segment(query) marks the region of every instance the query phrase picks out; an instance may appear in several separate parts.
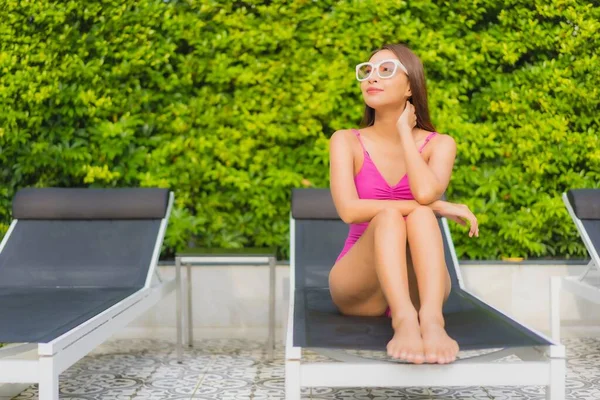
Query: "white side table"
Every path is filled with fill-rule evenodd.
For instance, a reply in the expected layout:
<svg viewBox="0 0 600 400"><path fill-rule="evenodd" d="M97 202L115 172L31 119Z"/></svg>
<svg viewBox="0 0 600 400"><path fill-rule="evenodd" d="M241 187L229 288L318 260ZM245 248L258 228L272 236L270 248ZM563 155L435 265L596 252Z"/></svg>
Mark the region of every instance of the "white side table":
<svg viewBox="0 0 600 400"><path fill-rule="evenodd" d="M186 298L185 322L187 326L183 333L185 337L183 340L190 348L193 344L193 331L191 285L191 266L194 265L212 266L217 265L269 265L269 326L267 346L267 350L268 358L272 360L275 343L275 286L276 248L254 248L232 249L210 248L191 248L177 253L175 258L177 271L180 271L182 265L186 266L187 278ZM181 341L182 337L182 332L178 332L178 345ZM182 313L180 305L177 313ZM178 303L183 299L177 299ZM177 351L181 351L179 345ZM178 325L178 330L182 329Z"/></svg>

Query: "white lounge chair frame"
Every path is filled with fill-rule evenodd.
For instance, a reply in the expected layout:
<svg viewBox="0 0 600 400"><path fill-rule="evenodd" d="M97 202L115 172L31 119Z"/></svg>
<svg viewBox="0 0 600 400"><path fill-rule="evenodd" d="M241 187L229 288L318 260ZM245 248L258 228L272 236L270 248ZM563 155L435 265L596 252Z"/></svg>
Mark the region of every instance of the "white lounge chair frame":
<svg viewBox="0 0 600 400"><path fill-rule="evenodd" d="M156 267L173 202L174 195L170 191L168 205L165 217L161 220L160 227L144 287L97 315L48 343L30 343L10 344L0 349L0 383L39 383L39 400L59 400L59 375L64 371L150 308L175 289L177 289L177 328L178 356L181 357L181 312L180 273L178 269L176 278L166 281L162 279ZM0 245L1 253L18 220L14 219ZM37 350L37 355L32 351Z"/></svg>
<svg viewBox="0 0 600 400"><path fill-rule="evenodd" d="M557 276L551 277L550 291L551 303L551 335L555 341L560 341L560 290L563 289L575 295L597 304L600 304L600 286L598 286L598 275L600 272L600 257L591 240L582 222L575 213L566 193L563 193L562 198L569 214L573 220L581 238L591 258L586 269L581 275L561 277ZM591 279L596 278L595 284Z"/></svg>
<svg viewBox="0 0 600 400"><path fill-rule="evenodd" d="M293 345L294 306L295 292L295 219L290 214L290 292L285 354L285 382L286 400L300 400L302 387L411 387L422 386L426 387L439 386L513 386L542 385L546 387L546 399L563 400L565 395L565 349L562 344L547 338L553 345L504 349L493 353L471 358L458 360L451 364L443 365L424 364L419 365L380 361L358 357L333 349L309 349L338 361L339 362L302 362L302 348ZM455 264L460 287L466 291L448 226L447 220L442 218L443 226ZM515 355L523 361L516 363L492 362L510 355ZM547 336L528 328L542 337Z"/></svg>

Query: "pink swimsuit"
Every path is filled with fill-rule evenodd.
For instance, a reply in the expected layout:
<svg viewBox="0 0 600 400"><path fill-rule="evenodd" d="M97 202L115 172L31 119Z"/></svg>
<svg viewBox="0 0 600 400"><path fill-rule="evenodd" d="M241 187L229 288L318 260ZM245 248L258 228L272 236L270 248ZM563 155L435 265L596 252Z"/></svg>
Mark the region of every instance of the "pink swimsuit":
<svg viewBox="0 0 600 400"><path fill-rule="evenodd" d="M395 186L390 186L383 177L373 162L364 146L358 130L353 129L363 149L364 159L363 165L354 179L359 199L394 200L414 200L409 184L409 179L406 173ZM362 235L368 226L368 222L362 223L350 224L349 233L343 248L336 261L342 258L358 240ZM426 138L419 150L421 152L430 139L436 135L436 132L432 132ZM385 313L389 315L389 310Z"/></svg>

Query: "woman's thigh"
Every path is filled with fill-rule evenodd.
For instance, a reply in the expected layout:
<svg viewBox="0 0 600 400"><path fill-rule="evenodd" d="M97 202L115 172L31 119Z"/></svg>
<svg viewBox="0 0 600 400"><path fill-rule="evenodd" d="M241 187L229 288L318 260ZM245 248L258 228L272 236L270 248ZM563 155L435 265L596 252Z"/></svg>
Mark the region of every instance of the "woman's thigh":
<svg viewBox="0 0 600 400"><path fill-rule="evenodd" d="M334 302L341 312L349 315L378 316L383 314L388 306L378 278L375 263L375 246L374 233L376 225L375 219L369 225L361 237L352 247L333 267L329 276L330 291ZM406 244L409 288L411 298L414 304L418 306L418 296L416 279L409 252L408 244ZM399 262L396 267L401 268L403 264Z"/></svg>

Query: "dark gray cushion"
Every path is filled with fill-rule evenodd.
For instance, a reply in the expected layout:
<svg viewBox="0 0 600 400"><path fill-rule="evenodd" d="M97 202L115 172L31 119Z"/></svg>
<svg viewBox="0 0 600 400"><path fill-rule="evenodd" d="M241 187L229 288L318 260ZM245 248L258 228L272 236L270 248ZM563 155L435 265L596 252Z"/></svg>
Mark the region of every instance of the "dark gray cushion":
<svg viewBox="0 0 600 400"><path fill-rule="evenodd" d="M567 196L576 216L580 219L584 219L595 220L600 219L600 189L572 189L567 192Z"/></svg>
<svg viewBox="0 0 600 400"><path fill-rule="evenodd" d="M165 216L168 203L169 193L168 189L148 188L123 188L105 189L73 188L26 188L18 191L13 201L13 219L47 219L58 220L75 219L79 220L92 219L161 219Z"/></svg>
<svg viewBox="0 0 600 400"><path fill-rule="evenodd" d="M131 287L139 288L144 286L152 261L153 252L159 234L161 221L157 219L144 220L18 220L0 255L0 287L91 287L108 288Z"/></svg>
<svg viewBox="0 0 600 400"><path fill-rule="evenodd" d="M0 342L11 343L47 343L96 316L139 290L134 288L0 288Z"/></svg>
<svg viewBox="0 0 600 400"><path fill-rule="evenodd" d="M387 344L394 334L389 317L356 317L342 315L337 309L332 300L328 289L316 289L306 288L295 290L293 345L299 347L353 349L385 351ZM461 289L454 288L443 308L446 329L449 335L456 340L462 350L466 350L534 346L546 346L550 344L548 340L527 328L516 323L506 316Z"/></svg>
<svg viewBox="0 0 600 400"><path fill-rule="evenodd" d="M332 220L339 220L340 218L336 210L329 188L296 188L292 190L292 216L296 219L309 219Z"/></svg>
<svg viewBox="0 0 600 400"><path fill-rule="evenodd" d="M327 200L328 189L301 189L293 194L297 205L294 226L294 255L295 279L294 327L293 342L295 346L310 347L384 350L392 335L391 320L386 317L350 317L342 315L337 309L330 295L328 280L329 273L344 245L348 232L348 227L343 221L330 219L331 213L324 212L324 207L329 207ZM448 332L464 350L503 347L549 345L548 341L526 328L517 324L499 312L460 289L458 281L459 266L455 262L451 250L451 237L443 234L445 260L452 280L452 292L443 309ZM443 220L439 219L440 228L443 232Z"/></svg>

